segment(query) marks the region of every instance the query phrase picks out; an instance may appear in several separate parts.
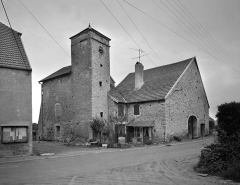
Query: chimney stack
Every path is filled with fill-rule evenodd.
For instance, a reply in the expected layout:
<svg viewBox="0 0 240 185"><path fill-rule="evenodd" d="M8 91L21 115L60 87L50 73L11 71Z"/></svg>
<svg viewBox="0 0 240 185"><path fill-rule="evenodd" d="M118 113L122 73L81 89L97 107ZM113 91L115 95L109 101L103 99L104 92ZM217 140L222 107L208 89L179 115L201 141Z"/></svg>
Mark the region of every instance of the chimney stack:
<svg viewBox="0 0 240 185"><path fill-rule="evenodd" d="M143 73L144 67L140 62L137 62L135 65L135 90L139 90L144 83L143 77Z"/></svg>

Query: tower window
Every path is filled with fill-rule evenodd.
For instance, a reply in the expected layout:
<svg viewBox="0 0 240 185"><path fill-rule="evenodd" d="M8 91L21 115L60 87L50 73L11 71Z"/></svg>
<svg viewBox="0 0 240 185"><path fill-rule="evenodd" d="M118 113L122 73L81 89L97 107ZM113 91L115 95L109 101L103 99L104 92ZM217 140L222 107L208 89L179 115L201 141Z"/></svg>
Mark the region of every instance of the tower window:
<svg viewBox="0 0 240 185"><path fill-rule="evenodd" d="M134 115L139 115L139 105L137 104L135 105L134 106Z"/></svg>
<svg viewBox="0 0 240 185"><path fill-rule="evenodd" d="M100 88L102 85L102 81L99 81Z"/></svg>
<svg viewBox="0 0 240 185"><path fill-rule="evenodd" d="M59 137L61 132L61 129L59 125L57 125L56 128L56 136Z"/></svg>
<svg viewBox="0 0 240 185"><path fill-rule="evenodd" d="M99 53L103 54L103 49L100 45L99 49Z"/></svg>
<svg viewBox="0 0 240 185"><path fill-rule="evenodd" d="M103 112L100 112L100 117L103 117Z"/></svg>

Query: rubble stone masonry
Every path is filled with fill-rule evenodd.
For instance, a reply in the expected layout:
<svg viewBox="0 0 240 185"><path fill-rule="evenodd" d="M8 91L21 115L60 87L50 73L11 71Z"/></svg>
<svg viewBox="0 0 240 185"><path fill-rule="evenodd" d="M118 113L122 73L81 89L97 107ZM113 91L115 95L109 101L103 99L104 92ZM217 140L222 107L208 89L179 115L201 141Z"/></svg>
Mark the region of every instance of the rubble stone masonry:
<svg viewBox="0 0 240 185"><path fill-rule="evenodd" d="M191 62L189 67L173 90L169 97L167 99L165 103L166 116L166 123L167 127L166 130L168 137L173 135L182 136L186 136L188 132L188 120L190 116L195 116L197 119L197 128L198 138L200 135L200 124L205 124L205 134L208 134L209 130L208 131L209 125L209 107L205 92L202 81L199 71L195 62Z"/></svg>

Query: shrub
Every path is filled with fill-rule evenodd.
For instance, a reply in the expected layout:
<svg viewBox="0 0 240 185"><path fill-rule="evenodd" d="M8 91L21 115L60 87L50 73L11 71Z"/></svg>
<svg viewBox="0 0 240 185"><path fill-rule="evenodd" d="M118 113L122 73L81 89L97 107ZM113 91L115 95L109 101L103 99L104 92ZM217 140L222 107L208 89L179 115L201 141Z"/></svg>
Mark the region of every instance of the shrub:
<svg viewBox="0 0 240 185"><path fill-rule="evenodd" d="M206 147L201 152L200 159L198 163L197 168L205 172L212 173L216 173L228 178L235 180L239 180L240 178L239 174L240 168L240 109L240 103L231 102L233 103L227 103L223 104L218 107L218 112L216 116L218 119L218 126L216 127L217 133L217 142Z"/></svg>
<svg viewBox="0 0 240 185"><path fill-rule="evenodd" d="M218 120L218 127L219 129L225 131L228 136L240 130L240 103L232 102L230 103L226 103L219 106L218 107L218 111L216 115L216 116Z"/></svg>
<svg viewBox="0 0 240 185"><path fill-rule="evenodd" d="M94 118L90 123L90 127L95 133L99 133L102 132L103 129L105 125L105 121L97 118Z"/></svg>
<svg viewBox="0 0 240 185"><path fill-rule="evenodd" d="M240 182L240 161L236 161L236 162L230 165L228 169L222 172L222 176L225 178L233 180Z"/></svg>
<svg viewBox="0 0 240 185"><path fill-rule="evenodd" d="M177 136L173 136L173 139L179 142L181 142L181 138Z"/></svg>

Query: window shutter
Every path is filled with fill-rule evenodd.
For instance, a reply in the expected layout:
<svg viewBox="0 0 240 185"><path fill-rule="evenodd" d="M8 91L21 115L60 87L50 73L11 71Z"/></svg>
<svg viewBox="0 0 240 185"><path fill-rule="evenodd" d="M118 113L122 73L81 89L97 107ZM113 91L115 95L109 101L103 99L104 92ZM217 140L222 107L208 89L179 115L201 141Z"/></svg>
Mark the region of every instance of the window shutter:
<svg viewBox="0 0 240 185"><path fill-rule="evenodd" d="M134 115L139 115L139 105L135 104L137 105L134 105Z"/></svg>

